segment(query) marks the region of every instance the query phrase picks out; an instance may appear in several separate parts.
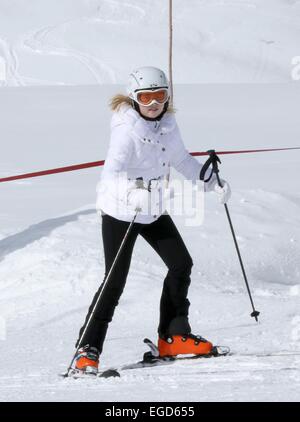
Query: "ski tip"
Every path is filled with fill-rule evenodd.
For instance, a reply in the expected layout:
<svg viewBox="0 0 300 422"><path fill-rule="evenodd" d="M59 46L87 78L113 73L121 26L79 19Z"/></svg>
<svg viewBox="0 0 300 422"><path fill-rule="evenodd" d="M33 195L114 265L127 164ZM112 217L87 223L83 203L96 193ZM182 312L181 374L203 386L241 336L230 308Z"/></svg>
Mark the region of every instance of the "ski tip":
<svg viewBox="0 0 300 422"><path fill-rule="evenodd" d="M117 370L113 369L109 369L103 372L98 376L101 378L111 378L111 377L113 378L120 377L120 373Z"/></svg>
<svg viewBox="0 0 300 422"><path fill-rule="evenodd" d="M214 346L212 352L212 356L217 357L230 355L230 348L227 346Z"/></svg>
<svg viewBox="0 0 300 422"><path fill-rule="evenodd" d="M61 373L58 375L62 378L68 378L69 377L69 373L67 372L65 373Z"/></svg>
<svg viewBox="0 0 300 422"><path fill-rule="evenodd" d="M62 373L61 373L58 375L62 378L71 378L75 373L76 372L72 369L68 369L66 372Z"/></svg>

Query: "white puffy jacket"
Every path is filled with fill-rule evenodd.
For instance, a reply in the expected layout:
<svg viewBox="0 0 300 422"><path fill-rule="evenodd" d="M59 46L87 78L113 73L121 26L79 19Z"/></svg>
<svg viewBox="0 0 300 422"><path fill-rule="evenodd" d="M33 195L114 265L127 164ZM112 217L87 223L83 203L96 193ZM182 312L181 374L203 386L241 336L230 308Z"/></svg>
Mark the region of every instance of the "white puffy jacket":
<svg viewBox="0 0 300 422"><path fill-rule="evenodd" d="M146 184L152 179L158 179L155 189L151 186L151 195L156 202L157 208L155 212L151 214L139 213L135 222L148 224L158 219L161 214L165 211L162 206L162 199L159 194L161 186L165 181L169 171L169 166L173 167L194 183L198 180L202 166L185 148L173 113L166 113L160 121L148 121L142 118L131 106L123 104L119 111L114 113L111 122L111 136L109 148L100 181L97 187L97 210L103 212L123 221L131 221L135 213L128 203L128 192L135 186L136 180L141 177Z"/></svg>

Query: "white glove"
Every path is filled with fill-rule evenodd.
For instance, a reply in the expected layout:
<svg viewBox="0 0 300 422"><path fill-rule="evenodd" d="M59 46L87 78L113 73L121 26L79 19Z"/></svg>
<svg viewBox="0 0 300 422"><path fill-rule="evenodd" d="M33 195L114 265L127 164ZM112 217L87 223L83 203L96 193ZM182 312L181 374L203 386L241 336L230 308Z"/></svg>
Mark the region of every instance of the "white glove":
<svg viewBox="0 0 300 422"><path fill-rule="evenodd" d="M222 180L220 180L223 187L220 187L218 183L216 183L214 187L214 191L218 194L220 203L223 204L227 203L231 196L231 190L229 185L227 181L220 179Z"/></svg>
<svg viewBox="0 0 300 422"><path fill-rule="evenodd" d="M137 188L130 190L128 193L127 199L128 205L129 205L135 210L133 211L138 211L140 212L145 211L147 212L150 202L150 193L147 189L143 188Z"/></svg>

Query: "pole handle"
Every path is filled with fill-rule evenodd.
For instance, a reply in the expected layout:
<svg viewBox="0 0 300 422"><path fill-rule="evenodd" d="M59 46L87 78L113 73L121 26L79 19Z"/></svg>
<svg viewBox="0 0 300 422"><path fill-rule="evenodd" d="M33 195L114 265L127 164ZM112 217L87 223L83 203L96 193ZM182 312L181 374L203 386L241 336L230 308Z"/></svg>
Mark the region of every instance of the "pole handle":
<svg viewBox="0 0 300 422"><path fill-rule="evenodd" d="M217 155L215 151L216 150L208 150L207 153L209 156L208 160L205 162L201 169L200 174L200 180L204 181L206 183L210 181L213 175L213 173L215 173L217 177L218 183L221 187L223 187L221 183L220 179L218 175L219 172L218 163L222 164L220 159ZM212 166L211 172L208 178L205 178L206 173L210 166Z"/></svg>
<svg viewBox="0 0 300 422"><path fill-rule="evenodd" d="M220 159L216 153L215 150L209 150L207 151L210 157L210 159L212 163L212 173L215 173L217 178L218 185L222 188L223 188L219 175L219 170L218 163L222 164Z"/></svg>

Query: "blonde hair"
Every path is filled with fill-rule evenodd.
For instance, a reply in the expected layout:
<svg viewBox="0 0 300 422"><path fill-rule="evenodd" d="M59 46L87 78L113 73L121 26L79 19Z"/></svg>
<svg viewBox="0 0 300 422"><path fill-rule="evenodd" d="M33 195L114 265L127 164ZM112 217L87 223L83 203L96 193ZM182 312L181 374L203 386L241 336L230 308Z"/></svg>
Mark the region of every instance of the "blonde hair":
<svg viewBox="0 0 300 422"><path fill-rule="evenodd" d="M109 104L112 111L118 111L123 104L127 104L131 106L132 108L132 101L129 97L122 94L118 94L114 96L113 96L110 101Z"/></svg>
<svg viewBox="0 0 300 422"><path fill-rule="evenodd" d="M115 94L111 99L109 103L110 107L112 111L119 111L120 107L124 104L126 104L132 107L133 109L133 100L129 97L125 95L121 94ZM175 109L174 108L170 103L167 110L167 112L171 113L175 113Z"/></svg>

